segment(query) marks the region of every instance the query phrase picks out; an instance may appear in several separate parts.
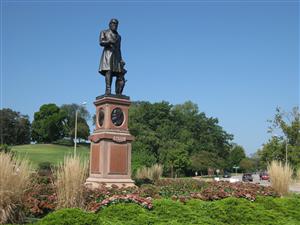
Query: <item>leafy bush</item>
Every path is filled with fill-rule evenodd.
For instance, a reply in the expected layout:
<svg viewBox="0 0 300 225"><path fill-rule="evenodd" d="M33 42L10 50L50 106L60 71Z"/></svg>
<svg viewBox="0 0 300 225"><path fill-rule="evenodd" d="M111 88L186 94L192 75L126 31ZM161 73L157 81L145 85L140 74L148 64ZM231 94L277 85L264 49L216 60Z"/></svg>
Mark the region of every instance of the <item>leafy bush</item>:
<svg viewBox="0 0 300 225"><path fill-rule="evenodd" d="M271 182L271 186L279 193L282 195L286 195L289 191L289 187L292 181L292 177L293 171L291 167L287 164L283 165L281 162L277 161L272 161L270 165L268 165L268 171L270 178Z"/></svg>
<svg viewBox="0 0 300 225"><path fill-rule="evenodd" d="M113 204L126 203L134 203L138 204L147 209L152 209L152 202L150 197L148 198L143 198L133 194L129 194L125 195L115 195L111 197L109 197L98 203L91 204L89 210L94 211L92 212L97 212L101 209Z"/></svg>
<svg viewBox="0 0 300 225"><path fill-rule="evenodd" d="M46 176L41 176L40 172L32 175L31 180L32 185L31 186L27 191L26 189L25 195L23 200L25 207L25 212L27 217L33 217L37 218L42 217L46 215L50 212L54 211L57 205L57 199L55 191L54 181L53 177L48 175Z"/></svg>
<svg viewBox="0 0 300 225"><path fill-rule="evenodd" d="M178 196L181 195L190 195L191 192L198 192L202 190L206 185L206 183L202 181L191 179L161 179L156 182L156 186L160 187L160 195L163 197L171 197L174 195Z"/></svg>
<svg viewBox="0 0 300 225"><path fill-rule="evenodd" d="M34 224L36 225L94 225L101 224L99 223L98 222L98 218L92 213L83 212L83 211L79 209L74 208L72 209L65 209L59 210L48 215L42 219L42 220L37 223Z"/></svg>
<svg viewBox="0 0 300 225"><path fill-rule="evenodd" d="M0 146L0 152L8 153L11 152L11 147L9 145L5 144L1 145Z"/></svg>
<svg viewBox="0 0 300 225"><path fill-rule="evenodd" d="M62 138L64 139L60 139L52 142L52 144L54 144L66 146L73 146L74 145L74 141L73 143L72 139L68 139Z"/></svg>
<svg viewBox="0 0 300 225"><path fill-rule="evenodd" d="M41 170L51 170L53 166L52 166L51 162L46 161L44 162L40 162L38 165L38 169Z"/></svg>
<svg viewBox="0 0 300 225"><path fill-rule="evenodd" d="M256 201L252 202L245 199L231 198L232 197L218 201L214 201L210 202L198 200L192 200L188 201L184 204L178 201L173 201L169 199L164 199L154 200L153 205L153 210L147 210L137 204L127 203L121 203L116 205L112 205L103 209L99 213L95 214L84 212L78 209L63 209L50 214L37 223L37 225L48 225L72 224L76 225L83 224L83 225L92 224L134 225L147 224L171 225L200 224L222 225L229 224L235 225L250 224L270 224L274 225L278 224L299 224L300 218L300 198L293 197L289 198L258 197Z"/></svg>
<svg viewBox="0 0 300 225"><path fill-rule="evenodd" d="M41 177L43 176L48 177L46 176L51 176L53 171L57 168L50 162L46 161L44 162L40 162L38 165L38 172Z"/></svg>
<svg viewBox="0 0 300 225"><path fill-rule="evenodd" d="M244 198L250 200L255 200L257 196L278 196L278 194L270 187L265 187L258 184L248 183L236 182L238 183L230 183L225 181L222 181L218 182L212 182L208 183L207 187L201 191L199 192L192 193L189 195L193 198L198 198L202 200L216 200L225 198L230 197Z"/></svg>
<svg viewBox="0 0 300 225"><path fill-rule="evenodd" d="M26 189L30 184L30 180L31 166L26 160L22 160L14 158L11 154L7 154L3 152L0 152L0 223L17 222L22 222L24 218L22 198Z"/></svg>
<svg viewBox="0 0 300 225"><path fill-rule="evenodd" d="M135 185L139 187L145 184L154 184L154 182L148 178L140 178L142 179L135 178L134 181Z"/></svg>
<svg viewBox="0 0 300 225"><path fill-rule="evenodd" d="M139 189L139 195L143 197L159 198L160 197L159 194L160 188L155 185L149 184L146 184L142 185Z"/></svg>

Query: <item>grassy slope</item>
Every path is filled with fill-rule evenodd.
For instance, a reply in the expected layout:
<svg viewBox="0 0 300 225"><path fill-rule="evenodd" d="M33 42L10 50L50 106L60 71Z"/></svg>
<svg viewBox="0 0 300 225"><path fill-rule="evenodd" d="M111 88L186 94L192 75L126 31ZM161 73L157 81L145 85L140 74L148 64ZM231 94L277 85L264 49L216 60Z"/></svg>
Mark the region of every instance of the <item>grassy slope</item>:
<svg viewBox="0 0 300 225"><path fill-rule="evenodd" d="M16 152L17 156L28 158L32 163L34 167L37 167L40 162L45 162L47 161L52 163L55 165L59 164L58 163L63 161L65 155L72 154L74 149L73 147L59 145L47 144L33 144L31 145L23 145L15 146L12 148L13 152ZM78 146L77 149L77 154L81 156L81 157L88 158L89 156L89 148L86 146Z"/></svg>

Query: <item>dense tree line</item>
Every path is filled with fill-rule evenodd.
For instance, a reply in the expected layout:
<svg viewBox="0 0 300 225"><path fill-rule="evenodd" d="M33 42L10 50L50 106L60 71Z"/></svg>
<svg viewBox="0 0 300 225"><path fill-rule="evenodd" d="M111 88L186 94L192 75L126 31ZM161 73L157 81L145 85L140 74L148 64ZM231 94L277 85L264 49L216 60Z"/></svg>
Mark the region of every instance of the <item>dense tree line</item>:
<svg viewBox="0 0 300 225"><path fill-rule="evenodd" d="M54 143L62 139L67 138L68 142L72 145L75 131L75 113L78 112L78 119L77 117L78 124L77 135L78 139L88 140L87 139L90 133L89 127L86 121L91 118L89 112L82 106L75 104L65 104L60 107L52 103L42 105L38 111L34 113L34 118L32 124L31 124L28 116L20 114L20 113L7 108L0 110L0 130L1 144L13 145L28 144L32 141L39 143Z"/></svg>
<svg viewBox="0 0 300 225"><path fill-rule="evenodd" d="M82 106L75 104L65 104L60 107L52 103L50 104L45 104L40 107L39 111L34 113L34 119L32 123L32 140L41 143L52 143L56 141L64 138L68 138L72 142L74 137L75 129L75 115L77 110L78 115L77 120L77 137L80 139L87 140L90 132L89 127L87 121L90 117L89 112Z"/></svg>
<svg viewBox="0 0 300 225"><path fill-rule="evenodd" d="M196 172L206 174L209 168L215 170L217 169L231 171L233 166L240 166L241 171L248 171L253 169L253 160L246 157L243 147L236 144L232 143L233 135L226 132L218 123L218 118L208 117L202 112L200 112L197 105L189 101L182 104L173 105L165 101L156 103L144 102L133 102L129 111L129 127L131 134L135 136L132 153L133 165L133 169L143 166L150 166L157 162L164 166L164 173L169 176L184 175L192 175ZM71 145L74 138L75 116L77 110L78 116L78 130L77 137L86 141L90 133L87 122L90 118L89 112L82 106L75 104L65 104L60 107L53 103L42 105L34 115L33 121L31 126L28 116L24 116L19 113L6 109L5 116L1 116L1 126L3 126L3 138L5 142L11 145L28 143L32 141L39 143L62 143L61 140L68 140Z"/></svg>
<svg viewBox="0 0 300 225"><path fill-rule="evenodd" d="M30 143L31 133L31 126L28 115L23 115L19 112L13 111L14 110L7 108L5 108L0 110L0 132L1 144L13 145L26 144Z"/></svg>
<svg viewBox="0 0 300 225"><path fill-rule="evenodd" d="M218 119L206 116L204 112L200 112L197 105L189 101L182 104L172 105L164 101L159 103L139 102L134 102L130 109L130 116L129 125L130 131L136 138L133 144L133 162L134 168L143 165L149 166L157 162L163 164L165 173L172 176L179 175L187 175L192 174L196 171L206 173L208 168L217 169L231 169L232 163L239 163L245 156L244 149L239 159L235 159L232 153L235 154L232 143L233 136L225 131L218 123Z"/></svg>

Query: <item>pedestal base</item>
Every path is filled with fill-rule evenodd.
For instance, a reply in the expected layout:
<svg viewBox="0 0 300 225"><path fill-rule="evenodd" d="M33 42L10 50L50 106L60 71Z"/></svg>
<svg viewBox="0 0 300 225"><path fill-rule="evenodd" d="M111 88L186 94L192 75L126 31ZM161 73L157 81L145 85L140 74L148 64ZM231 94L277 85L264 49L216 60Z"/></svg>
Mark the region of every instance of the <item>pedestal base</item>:
<svg viewBox="0 0 300 225"><path fill-rule="evenodd" d="M101 178L89 177L86 181L85 185L89 188L94 189L101 187L103 185L107 186L105 187L110 187L113 185L115 185L119 187L135 187L134 181L130 179L114 179L108 178L110 179Z"/></svg>
<svg viewBox="0 0 300 225"><path fill-rule="evenodd" d="M89 138L91 142L90 151L90 166L89 177L86 181L86 186L90 188L97 188L103 185L108 186L116 185L119 187L130 187L135 186L134 182L131 178L131 144L134 138L129 132L128 127L128 109L130 104L129 97L125 96L120 96L107 95L103 96L99 96L94 103L96 107L96 127L93 133Z"/></svg>

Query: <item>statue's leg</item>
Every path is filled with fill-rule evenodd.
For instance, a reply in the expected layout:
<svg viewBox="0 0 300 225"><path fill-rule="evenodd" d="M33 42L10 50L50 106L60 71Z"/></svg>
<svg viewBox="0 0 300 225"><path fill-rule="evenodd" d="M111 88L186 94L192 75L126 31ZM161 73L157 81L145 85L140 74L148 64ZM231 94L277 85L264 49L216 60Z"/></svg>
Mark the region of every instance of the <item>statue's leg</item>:
<svg viewBox="0 0 300 225"><path fill-rule="evenodd" d="M107 71L105 75L106 89L105 93L107 94L111 94L111 89L112 79L112 75L111 71Z"/></svg>

